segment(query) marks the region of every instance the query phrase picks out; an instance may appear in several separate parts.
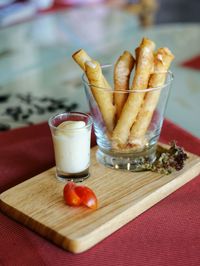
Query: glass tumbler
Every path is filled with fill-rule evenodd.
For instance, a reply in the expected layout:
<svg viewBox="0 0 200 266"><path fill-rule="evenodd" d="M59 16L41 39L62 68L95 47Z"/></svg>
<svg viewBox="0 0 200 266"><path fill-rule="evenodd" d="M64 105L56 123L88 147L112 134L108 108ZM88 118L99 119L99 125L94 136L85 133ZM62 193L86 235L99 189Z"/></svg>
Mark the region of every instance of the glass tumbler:
<svg viewBox="0 0 200 266"><path fill-rule="evenodd" d="M93 86L89 83L85 74L82 77L86 95L89 105L91 114L94 122L94 129L97 140L98 150L96 156L98 161L105 166L117 169L122 169L132 171L138 171L142 170L141 164L144 162L152 163L156 158L156 148L161 130L170 89L173 78L173 75L171 71L159 73L154 73L154 74L165 75L165 82L163 86L152 88L148 88L144 90L115 90L113 85L109 88L102 88ZM113 76L113 69L112 65L104 65L102 69L103 74L109 84L113 84L112 78ZM107 99L99 104L98 99L100 98Z"/></svg>
<svg viewBox="0 0 200 266"><path fill-rule="evenodd" d="M48 122L51 131L54 148L55 159L56 165L56 175L59 180L65 181L70 180L75 182L79 182L89 177L90 153L91 130L92 124L92 120L91 116L83 113L73 112L65 113L58 114L50 118Z"/></svg>

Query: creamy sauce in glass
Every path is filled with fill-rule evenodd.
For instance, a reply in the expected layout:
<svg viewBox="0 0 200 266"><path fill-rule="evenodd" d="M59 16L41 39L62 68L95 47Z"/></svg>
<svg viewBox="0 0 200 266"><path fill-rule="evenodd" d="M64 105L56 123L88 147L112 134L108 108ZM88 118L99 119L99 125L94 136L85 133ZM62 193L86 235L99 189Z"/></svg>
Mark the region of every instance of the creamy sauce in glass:
<svg viewBox="0 0 200 266"><path fill-rule="evenodd" d="M89 167L90 159L90 143L91 129L87 128L84 121L65 121L58 126L56 132L53 137L56 164L59 171L66 173L77 173L83 171Z"/></svg>

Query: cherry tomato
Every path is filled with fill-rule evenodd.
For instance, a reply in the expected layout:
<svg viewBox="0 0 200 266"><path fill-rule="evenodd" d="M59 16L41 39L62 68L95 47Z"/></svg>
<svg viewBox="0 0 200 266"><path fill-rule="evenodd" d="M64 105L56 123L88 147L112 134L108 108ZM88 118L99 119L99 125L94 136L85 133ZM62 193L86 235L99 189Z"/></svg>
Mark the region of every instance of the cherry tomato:
<svg viewBox="0 0 200 266"><path fill-rule="evenodd" d="M74 206L78 206L83 205L88 207L92 209L96 209L97 207L97 198L94 192L89 188L85 186L78 186L73 182L69 182L65 185L63 193L65 201L67 205Z"/></svg>
<svg viewBox="0 0 200 266"><path fill-rule="evenodd" d="M85 186L77 186L76 185L75 190L77 194L81 199L82 206L83 205L84 205L92 209L96 209L97 207L97 198L94 192L89 188Z"/></svg>
<svg viewBox="0 0 200 266"><path fill-rule="evenodd" d="M81 199L80 198L75 191L75 189L76 185L72 182L68 182L65 186L63 192L64 198L67 205L74 206L80 206L81 202Z"/></svg>

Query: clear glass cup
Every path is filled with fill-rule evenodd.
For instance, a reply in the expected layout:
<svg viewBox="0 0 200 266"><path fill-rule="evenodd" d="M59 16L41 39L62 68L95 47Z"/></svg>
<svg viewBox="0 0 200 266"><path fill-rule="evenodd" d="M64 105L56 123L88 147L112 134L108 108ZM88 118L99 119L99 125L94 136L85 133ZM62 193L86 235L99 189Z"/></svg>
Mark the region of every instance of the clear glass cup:
<svg viewBox="0 0 200 266"><path fill-rule="evenodd" d="M58 114L50 118L48 122L51 131L54 148L55 159L56 165L56 175L59 180L66 181L70 180L76 182L80 182L89 177L90 153L91 132L92 124L92 116L82 113L74 112L70 112L68 113L64 113Z"/></svg>
<svg viewBox="0 0 200 266"><path fill-rule="evenodd" d="M89 84L85 73L82 77L86 95L89 105L91 114L94 122L94 129L97 140L98 150L96 156L98 161L108 167L133 171L141 171L141 162L153 162L156 158L156 148L161 130L170 89L173 78L172 71L167 71L169 72L155 73L161 75L166 74L166 79L164 85L159 87L142 90L134 90L118 91L113 89L113 84L111 89L95 87ZM99 93L103 93L105 97L109 97L113 99L113 104L116 108L115 98L123 97L125 104L130 95L134 101L137 97L141 102L140 108L134 121L130 128L126 133L125 141L119 144L116 140L114 136L115 129L118 124L120 117L120 115L115 114L114 121L114 131L109 131L104 121L103 115L95 98L95 90ZM113 83L112 79L113 77L113 69L112 65L106 65L101 67L104 76L111 86ZM107 106L107 114L109 111L109 106ZM131 117L132 113L130 112L128 116ZM121 133L124 129L121 126Z"/></svg>

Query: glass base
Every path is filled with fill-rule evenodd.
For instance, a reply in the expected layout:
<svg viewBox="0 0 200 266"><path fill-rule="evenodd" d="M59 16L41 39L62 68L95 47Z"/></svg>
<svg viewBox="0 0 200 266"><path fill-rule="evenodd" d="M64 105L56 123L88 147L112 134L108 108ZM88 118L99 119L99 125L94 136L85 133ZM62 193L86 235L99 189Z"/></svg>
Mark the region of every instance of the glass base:
<svg viewBox="0 0 200 266"><path fill-rule="evenodd" d="M56 172L56 176L58 180L63 182L72 181L76 183L78 182L82 182L90 176L89 172L89 168L87 168L87 169L81 172L77 173L64 173L60 171L57 170Z"/></svg>
<svg viewBox="0 0 200 266"><path fill-rule="evenodd" d="M118 169L131 171L135 172L143 170L140 166L142 161L145 159L145 161L151 163L155 161L156 157L156 145L153 146L147 150L140 152L129 153L125 153L111 152L113 151L107 152L103 151L99 149L98 150L96 154L97 161L107 167L114 169Z"/></svg>

